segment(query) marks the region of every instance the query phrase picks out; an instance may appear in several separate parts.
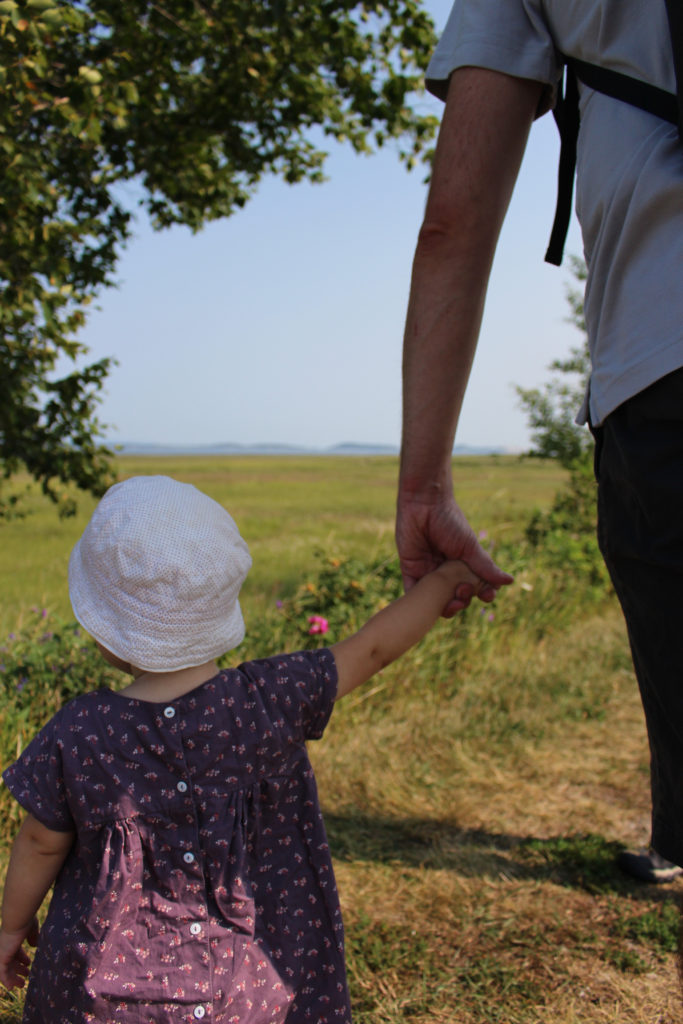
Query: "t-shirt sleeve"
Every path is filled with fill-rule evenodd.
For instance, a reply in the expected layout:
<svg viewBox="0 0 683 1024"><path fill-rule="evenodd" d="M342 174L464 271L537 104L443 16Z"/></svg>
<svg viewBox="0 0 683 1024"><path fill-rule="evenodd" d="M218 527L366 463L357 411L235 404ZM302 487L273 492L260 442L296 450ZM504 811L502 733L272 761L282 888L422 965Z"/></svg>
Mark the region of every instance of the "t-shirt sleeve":
<svg viewBox="0 0 683 1024"><path fill-rule="evenodd" d="M22 807L48 828L57 831L71 831L76 827L68 805L63 767L61 730L60 725L61 717L58 713L31 741L17 760L5 770L2 777L9 790Z"/></svg>
<svg viewBox="0 0 683 1024"><path fill-rule="evenodd" d="M551 108L554 102L554 91L561 73L561 64L550 32L543 16L541 0L456 0L443 33L427 70L426 81L428 90L441 99L445 99L450 75L457 68L467 66L480 67L544 83L547 87L540 102L537 116Z"/></svg>
<svg viewBox="0 0 683 1024"><path fill-rule="evenodd" d="M333 709L337 691L337 671L334 657L328 647L315 650L305 650L248 663L241 667L259 686L272 714L286 719L293 734L301 741L320 738L323 734Z"/></svg>

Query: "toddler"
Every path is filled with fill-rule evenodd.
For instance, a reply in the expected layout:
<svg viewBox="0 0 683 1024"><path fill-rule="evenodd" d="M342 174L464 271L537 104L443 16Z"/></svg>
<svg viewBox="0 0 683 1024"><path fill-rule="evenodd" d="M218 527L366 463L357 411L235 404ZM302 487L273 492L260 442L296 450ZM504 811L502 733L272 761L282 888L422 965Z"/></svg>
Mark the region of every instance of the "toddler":
<svg viewBox="0 0 683 1024"><path fill-rule="evenodd" d="M350 637L326 649L285 654L220 670L214 660L240 643L245 631L237 595L251 565L248 549L226 509L195 488L162 476L134 477L109 489L69 558L69 589L74 613L107 660L133 677L122 691L103 689L77 697L61 708L4 774L4 781L27 814L14 843L5 885L0 933L0 979L7 988L22 987L30 971L24 942L36 947L25 1003L24 1024L209 1024L350 1024L340 907L306 741L321 737L335 702L406 651L428 631L465 581L471 593L479 582L462 563L444 563ZM55 888L40 938L35 916L52 883Z"/></svg>

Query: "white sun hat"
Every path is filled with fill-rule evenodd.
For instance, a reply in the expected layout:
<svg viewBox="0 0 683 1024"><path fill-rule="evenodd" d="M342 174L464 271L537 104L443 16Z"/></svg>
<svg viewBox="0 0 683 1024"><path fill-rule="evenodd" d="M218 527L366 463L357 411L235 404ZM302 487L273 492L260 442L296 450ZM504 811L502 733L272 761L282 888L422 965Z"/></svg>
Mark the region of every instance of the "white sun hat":
<svg viewBox="0 0 683 1024"><path fill-rule="evenodd" d="M237 595L252 563L248 548L231 516L221 505L191 485L163 476L137 476L114 485L104 495L71 555L69 565L69 592L75 616L96 641L123 661L149 672L173 671L205 663L237 646L244 638L244 623Z"/></svg>

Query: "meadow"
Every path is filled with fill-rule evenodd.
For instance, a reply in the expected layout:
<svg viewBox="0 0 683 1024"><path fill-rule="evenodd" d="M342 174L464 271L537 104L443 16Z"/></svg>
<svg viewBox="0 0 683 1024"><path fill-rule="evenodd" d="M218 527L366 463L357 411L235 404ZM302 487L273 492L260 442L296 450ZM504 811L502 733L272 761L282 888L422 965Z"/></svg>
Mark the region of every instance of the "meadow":
<svg viewBox="0 0 683 1024"><path fill-rule="evenodd" d="M566 477L557 465L513 457L456 458L456 491L471 521L516 582L490 607L478 606L438 626L416 649L337 706L324 738L311 747L345 916L349 975L356 1024L669 1024L682 1019L675 963L681 883L660 887L634 882L620 873L614 860L621 845L646 841L649 816L648 753L644 726L621 615L607 581L589 564L580 537L551 537L545 547L530 546L525 529L535 511L547 509ZM255 562L242 594L248 636L231 660L335 640L400 591L392 542L397 461L392 458L193 458L119 459L119 475L162 472L195 484L229 507L249 545ZM67 558L95 503L80 496L78 517L61 522L46 501L26 486L27 518L1 524L0 560L2 663L1 767L10 762L36 726L75 688L98 683L99 664L72 624L66 589ZM19 813L3 792L0 796L0 869ZM21 999L0 995L0 1024L18 1024ZM331 630L322 639L307 633L309 614L325 615Z"/></svg>

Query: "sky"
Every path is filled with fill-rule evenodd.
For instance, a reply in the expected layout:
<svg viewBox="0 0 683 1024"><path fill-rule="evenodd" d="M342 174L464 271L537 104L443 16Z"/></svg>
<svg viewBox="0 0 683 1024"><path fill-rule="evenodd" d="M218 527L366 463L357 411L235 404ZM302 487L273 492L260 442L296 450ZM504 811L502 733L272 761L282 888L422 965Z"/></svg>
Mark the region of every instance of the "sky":
<svg viewBox="0 0 683 1024"><path fill-rule="evenodd" d="M118 362L109 375L98 414L110 442L180 446L286 444L321 449L344 443L398 446L400 439L402 338L413 253L426 198L423 167L408 173L391 147L369 158L338 146L328 159L326 184L288 186L273 178L264 180L252 201L234 216L211 224L195 236L182 227L155 233L141 217L116 269L117 288L104 290L78 339L89 348L88 362L110 355ZM554 214L558 143L551 115L536 121L496 255L478 350L457 433L456 444L522 450L529 446L528 428L514 386L535 387L548 378L548 364L581 340L575 328L567 323L566 289L573 284L568 261L559 269L542 262ZM450 0L427 0L426 5L440 32L450 11ZM565 252L581 255L580 235L573 221ZM426 96L418 103L441 117L442 104Z"/></svg>

